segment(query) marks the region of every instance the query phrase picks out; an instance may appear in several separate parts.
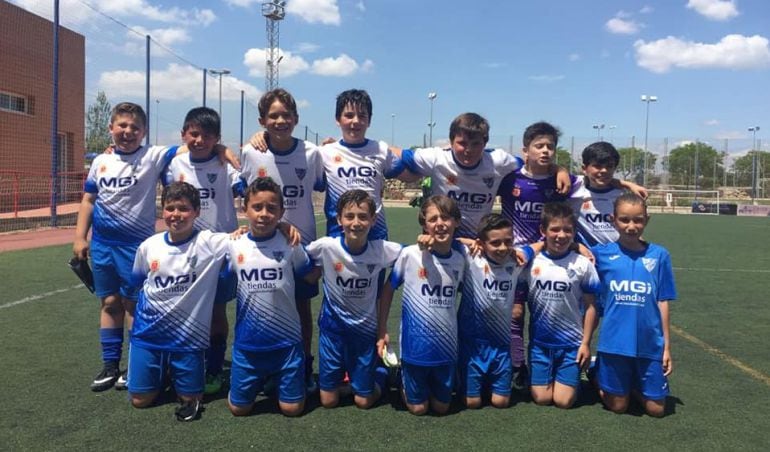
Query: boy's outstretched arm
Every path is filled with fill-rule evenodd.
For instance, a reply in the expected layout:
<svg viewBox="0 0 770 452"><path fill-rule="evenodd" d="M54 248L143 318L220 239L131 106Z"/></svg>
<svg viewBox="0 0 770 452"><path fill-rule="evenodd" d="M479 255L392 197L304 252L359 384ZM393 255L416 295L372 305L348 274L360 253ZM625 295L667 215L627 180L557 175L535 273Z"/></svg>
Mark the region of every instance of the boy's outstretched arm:
<svg viewBox="0 0 770 452"><path fill-rule="evenodd" d="M383 354L384 346L389 345L388 324L388 319L394 291L393 287L389 279L388 279L384 285L379 299L378 308L378 339L376 345L377 349L377 353L380 358L384 358Z"/></svg>
<svg viewBox="0 0 770 452"><path fill-rule="evenodd" d="M571 189L572 184L570 179L570 175L569 171L565 168L559 165L551 164L552 172L554 172L556 176L556 189L559 194L565 195L569 193Z"/></svg>
<svg viewBox="0 0 770 452"><path fill-rule="evenodd" d="M73 253L75 257L84 260L88 258L89 250L89 244L87 238L88 232L91 228L93 215L94 205L96 198L96 194L90 193L84 193L78 213L75 233L75 237L73 245Z"/></svg>
<svg viewBox="0 0 770 452"><path fill-rule="evenodd" d="M268 148L266 139L267 131L258 131L252 135L249 139L249 143L252 147L258 151L263 152L267 152Z"/></svg>
<svg viewBox="0 0 770 452"><path fill-rule="evenodd" d="M663 362L662 363L665 377L671 374L673 370L673 366L670 349L670 321L669 302L666 300L657 302L660 310L662 327L664 340Z"/></svg>
<svg viewBox="0 0 770 452"><path fill-rule="evenodd" d="M583 321L583 338L578 350L577 361L580 368L585 369L590 365L591 355L591 351L590 346L593 334L597 326L598 319L596 314L595 301L595 295L591 294L583 294L583 300L585 307L585 313Z"/></svg>
<svg viewBox="0 0 770 452"><path fill-rule="evenodd" d="M642 186L632 182L624 180L614 179L614 177L611 183L613 187L630 191L644 199L648 199L648 193L646 188Z"/></svg>

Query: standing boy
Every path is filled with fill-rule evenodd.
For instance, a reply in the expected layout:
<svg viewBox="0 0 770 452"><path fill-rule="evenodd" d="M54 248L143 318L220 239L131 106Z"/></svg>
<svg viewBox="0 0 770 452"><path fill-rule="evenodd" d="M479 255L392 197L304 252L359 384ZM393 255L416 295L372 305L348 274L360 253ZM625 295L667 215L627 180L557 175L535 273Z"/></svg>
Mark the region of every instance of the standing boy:
<svg viewBox="0 0 770 452"><path fill-rule="evenodd" d="M129 358L128 387L132 405L138 408L149 406L159 396L166 374L170 373L182 405L175 412L179 421L194 421L200 413L200 402L204 388L204 351L208 348L213 304L218 276L227 251L228 235L196 230L194 221L200 213L200 200L198 190L185 182L174 182L164 188L161 199L163 218L169 231L151 236L139 246L133 266L132 279L134 286L141 289L132 331Z"/></svg>
<svg viewBox="0 0 770 452"><path fill-rule="evenodd" d="M457 314L456 294L465 272L465 255L453 249L453 237L461 219L461 213L455 202L446 196L434 195L424 201L417 218L424 232L432 238L431 250L422 250L417 244L404 248L396 262L389 281L385 285L381 296L377 346L379 355L383 357L383 350L389 341L387 322L394 291L403 283L401 332L400 347L402 364L403 394L408 410L414 415L424 415L431 409L438 414L446 414L450 405L458 357Z"/></svg>
<svg viewBox="0 0 770 452"><path fill-rule="evenodd" d="M319 372L321 404L327 408L335 407L339 401L341 384L346 370L349 375L356 406L365 409L371 407L379 398L384 388L375 382L375 369L378 359L376 347L377 333L377 295L379 275L396 260L402 248L400 244L382 240L368 240L368 234L375 220L376 207L373 199L364 190L351 190L342 194L337 203L337 220L342 230L342 237L324 237L310 244L307 248L308 254L323 270L324 297L319 322Z"/></svg>
<svg viewBox="0 0 770 452"><path fill-rule="evenodd" d="M249 233L230 244L231 270L238 278L236 323L232 357L231 380L227 406L235 416L250 415L257 394L263 387L268 378L274 377L277 382L280 411L287 416L298 416L303 412L306 398L304 357L300 319L296 303L294 284L297 279L305 276L311 270L311 263L302 247L291 247L282 234L277 233L277 226L284 212L284 202L280 187L269 178L258 178L246 189L244 209L249 223Z"/></svg>
<svg viewBox="0 0 770 452"><path fill-rule="evenodd" d="M602 400L607 408L620 414L627 410L632 390L640 395L645 410L650 416L660 417L664 415L665 399L669 391L667 377L673 370L670 346L669 317L669 302L677 298L670 255L666 249L658 245L644 241L641 237L649 220L645 201L635 194L625 193L615 200L613 221L619 235L617 242L597 246L592 249L601 282L600 300L603 308L603 317L597 350L597 378Z"/></svg>
<svg viewBox="0 0 770 452"><path fill-rule="evenodd" d="M576 227L576 221L572 209L565 203L548 203L543 208L540 232L545 237L545 249L534 258L522 275L522 280L526 286L523 291L530 309L529 362L531 368L530 387L533 400L540 405L553 404L560 408L570 408L576 399L581 367L585 367L591 360L590 342L595 327L596 315L594 304L594 294L599 290L599 281L593 265L587 258L571 250ZM518 320L523 314L522 305L517 304L514 310L514 317Z"/></svg>

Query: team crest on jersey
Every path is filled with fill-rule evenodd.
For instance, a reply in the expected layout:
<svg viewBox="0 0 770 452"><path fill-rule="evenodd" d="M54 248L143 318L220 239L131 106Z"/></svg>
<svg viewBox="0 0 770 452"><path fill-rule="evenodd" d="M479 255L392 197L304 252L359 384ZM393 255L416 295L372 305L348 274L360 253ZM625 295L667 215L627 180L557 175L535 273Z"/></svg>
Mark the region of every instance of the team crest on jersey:
<svg viewBox="0 0 770 452"><path fill-rule="evenodd" d="M570 279L574 279L576 277L576 273L574 269L570 268L568 268L567 271L567 275Z"/></svg>
<svg viewBox="0 0 770 452"><path fill-rule="evenodd" d="M197 256L191 256L193 257L188 257L188 262L191 268L193 269L196 267L197 263Z"/></svg>
<svg viewBox="0 0 770 452"><path fill-rule="evenodd" d="M485 264L484 267L484 274L488 274L490 272L490 268L488 264Z"/></svg>
<svg viewBox="0 0 770 452"><path fill-rule="evenodd" d="M586 201L585 199L582 205L582 210L587 210L591 208L591 204L592 204L590 199L587 199Z"/></svg>
<svg viewBox="0 0 770 452"><path fill-rule="evenodd" d="M263 178L267 177L267 169L264 167L259 167L258 170L258 176L259 178Z"/></svg>
<svg viewBox="0 0 770 452"><path fill-rule="evenodd" d="M218 175L215 173L207 173L207 178L209 182L209 183L213 184L216 180Z"/></svg>
<svg viewBox="0 0 770 452"><path fill-rule="evenodd" d="M178 182L184 182L185 180L185 175L180 173Z"/></svg>
<svg viewBox="0 0 770 452"><path fill-rule="evenodd" d="M418 270L418 278L422 279L426 279L428 278L428 274L427 270L423 267L419 267Z"/></svg>
<svg viewBox="0 0 770 452"><path fill-rule="evenodd" d="M342 163L343 160L341 155L338 154L333 157L333 159L334 163L338 164Z"/></svg>
<svg viewBox="0 0 770 452"><path fill-rule="evenodd" d="M239 264L243 264L245 260L245 256L241 253L239 253L237 257L237 263Z"/></svg>
<svg viewBox="0 0 770 452"><path fill-rule="evenodd" d="M334 270L338 273L342 272L344 268L344 264L341 262L336 262L334 265Z"/></svg>
<svg viewBox="0 0 770 452"><path fill-rule="evenodd" d="M447 179L448 184L453 185L457 185L457 177L454 175L448 175L446 179Z"/></svg>
<svg viewBox="0 0 770 452"><path fill-rule="evenodd" d="M101 173L105 173L107 170L107 169L106 165L101 165L99 169L100 174Z"/></svg>
<svg viewBox="0 0 770 452"><path fill-rule="evenodd" d="M159 269L159 260L152 260L150 264L150 271L153 272L157 272Z"/></svg>
<svg viewBox="0 0 770 452"><path fill-rule="evenodd" d="M649 272L653 271L657 264L657 259L653 258L642 258L642 262L644 266Z"/></svg>
<svg viewBox="0 0 770 452"><path fill-rule="evenodd" d="M303 180L306 175L306 169L295 168L295 173L299 179L299 180Z"/></svg>
<svg viewBox="0 0 770 452"><path fill-rule="evenodd" d="M488 188L492 188L492 187L494 183L494 178L492 177L484 177L482 180Z"/></svg>
<svg viewBox="0 0 770 452"><path fill-rule="evenodd" d="M452 270L453 278L455 281L459 279L459 271L457 270Z"/></svg>
<svg viewBox="0 0 770 452"><path fill-rule="evenodd" d="M533 276L539 276L541 272L541 271L540 267L534 267L532 271Z"/></svg>
<svg viewBox="0 0 770 452"><path fill-rule="evenodd" d="M273 251L273 256L276 261L280 262L283 260L285 253L282 251Z"/></svg>
<svg viewBox="0 0 770 452"><path fill-rule="evenodd" d="M376 265L372 264L367 264L366 267L370 274L373 273L373 272L376 267Z"/></svg>
<svg viewBox="0 0 770 452"><path fill-rule="evenodd" d="M512 196L518 198L520 195L521 191L519 187L515 185L511 192Z"/></svg>
<svg viewBox="0 0 770 452"><path fill-rule="evenodd" d="M507 266L506 268L505 266L505 271L508 273L513 273L514 269L514 266Z"/></svg>

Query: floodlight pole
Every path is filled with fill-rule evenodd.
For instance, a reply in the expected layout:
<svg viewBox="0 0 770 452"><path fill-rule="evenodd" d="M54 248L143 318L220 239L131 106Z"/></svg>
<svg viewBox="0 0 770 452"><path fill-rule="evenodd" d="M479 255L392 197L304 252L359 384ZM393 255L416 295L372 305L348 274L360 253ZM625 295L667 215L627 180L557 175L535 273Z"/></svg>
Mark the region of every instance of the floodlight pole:
<svg viewBox="0 0 770 452"><path fill-rule="evenodd" d="M431 92L428 94L428 98L430 101L430 120L428 124L429 128L429 147L433 147L433 142L432 135L433 129L436 124L433 120L433 103L437 96L437 92Z"/></svg>
<svg viewBox="0 0 770 452"><path fill-rule="evenodd" d="M266 53L265 90L270 91L278 86L279 74L279 70L278 66L282 58L279 47L280 31L279 27L280 21L285 18L285 11L286 1L280 0L273 0L262 3L262 14L266 19L266 33L268 41Z"/></svg>
<svg viewBox="0 0 770 452"><path fill-rule="evenodd" d="M658 100L657 96L651 95L641 95L641 101L646 103L645 135L644 144L644 150L643 163L644 167L643 174L643 180L642 185L645 186L647 185L647 177L648 155L647 149L648 143L648 137L649 115L649 107L651 102L655 102Z"/></svg>
<svg viewBox="0 0 770 452"><path fill-rule="evenodd" d="M591 127L597 131L597 139L598 141L602 141L601 137L600 136L600 131L605 128L605 124L595 124Z"/></svg>
<svg viewBox="0 0 770 452"><path fill-rule="evenodd" d="M611 142L614 146L614 129L618 128L617 127L616 125L609 125L608 128L610 132L610 144Z"/></svg>
<svg viewBox="0 0 770 452"><path fill-rule="evenodd" d="M390 144L393 145L394 145L395 141L395 124L396 114L394 113L391 114L392 121L391 140Z"/></svg>
<svg viewBox="0 0 770 452"><path fill-rule="evenodd" d="M219 76L219 107L218 111L220 118L220 124L222 121L222 116L223 118L222 109L222 79L223 75L226 75L232 72L228 69L223 68L221 69L209 69L209 73L215 76Z"/></svg>
<svg viewBox="0 0 770 452"><path fill-rule="evenodd" d="M760 130L760 126L748 127L748 131L752 132L753 136L752 145L752 181L751 179L752 187L752 191L751 195L753 204L756 204L756 199L758 190L757 187L757 160L756 139L756 132Z"/></svg>

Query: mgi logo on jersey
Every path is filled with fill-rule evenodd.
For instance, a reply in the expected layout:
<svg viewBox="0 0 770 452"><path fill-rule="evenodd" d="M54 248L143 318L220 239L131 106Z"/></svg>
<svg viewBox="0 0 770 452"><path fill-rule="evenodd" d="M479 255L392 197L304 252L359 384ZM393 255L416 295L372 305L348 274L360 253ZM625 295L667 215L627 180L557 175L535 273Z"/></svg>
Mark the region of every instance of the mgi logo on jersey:
<svg viewBox="0 0 770 452"><path fill-rule="evenodd" d="M306 169L296 168L295 169L295 173L300 180L303 180L306 175Z"/></svg>
<svg viewBox="0 0 770 452"><path fill-rule="evenodd" d="M207 179L212 185L216 181L218 174L214 173L207 173Z"/></svg>
<svg viewBox="0 0 770 452"><path fill-rule="evenodd" d="M486 186L491 189L494 183L494 178L492 177L484 177L482 179Z"/></svg>
<svg viewBox="0 0 770 452"><path fill-rule="evenodd" d="M653 258L642 258L642 262L644 266L648 271L648 272L652 272L656 266L657 264L657 259Z"/></svg>

